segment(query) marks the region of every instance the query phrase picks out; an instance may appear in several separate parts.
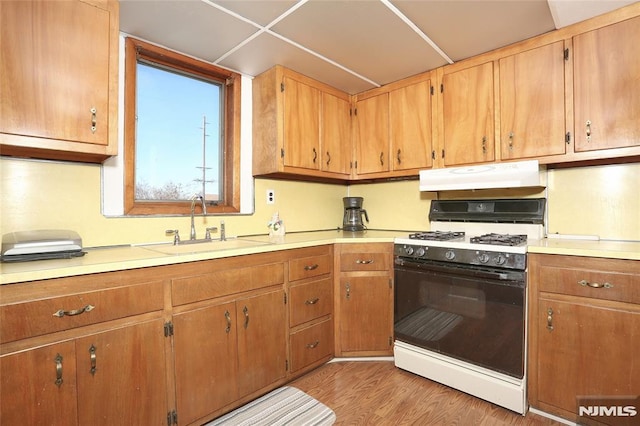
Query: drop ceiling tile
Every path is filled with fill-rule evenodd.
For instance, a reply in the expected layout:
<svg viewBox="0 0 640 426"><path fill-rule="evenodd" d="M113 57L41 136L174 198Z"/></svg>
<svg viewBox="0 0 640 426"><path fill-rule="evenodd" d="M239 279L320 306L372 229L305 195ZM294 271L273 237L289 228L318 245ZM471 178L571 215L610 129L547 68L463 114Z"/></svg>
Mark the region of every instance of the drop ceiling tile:
<svg viewBox="0 0 640 426"><path fill-rule="evenodd" d="M254 25L242 21L204 2L197 0L170 0L164 1L120 0L120 28L123 32L192 56L205 60L214 61L258 30Z"/></svg>
<svg viewBox="0 0 640 426"><path fill-rule="evenodd" d="M426 1L392 0L393 4L413 22L453 60L457 61L539 35L554 29L554 24L547 0L495 1L477 0L443 1Z"/></svg>
<svg viewBox="0 0 640 426"><path fill-rule="evenodd" d="M235 0L214 0L213 2L227 9L260 25L265 26L281 15L298 2L295 0L245 0L241 1Z"/></svg>
<svg viewBox="0 0 640 426"><path fill-rule="evenodd" d="M248 75L257 75L267 70L273 66L279 64L319 81L351 94L358 93L370 89L375 86L307 52L268 33L263 33L230 55L220 62L221 66L237 70Z"/></svg>
<svg viewBox="0 0 640 426"><path fill-rule="evenodd" d="M298 43L318 53L379 84L384 84L437 67L447 62L440 55L388 8L380 1L310 0L273 27L273 31Z"/></svg>
<svg viewBox="0 0 640 426"><path fill-rule="evenodd" d="M571 1L561 0L548 0L549 6L554 19L555 24L558 29L587 19L625 6L633 3L637 0L608 0L604 1L584 0L575 0Z"/></svg>

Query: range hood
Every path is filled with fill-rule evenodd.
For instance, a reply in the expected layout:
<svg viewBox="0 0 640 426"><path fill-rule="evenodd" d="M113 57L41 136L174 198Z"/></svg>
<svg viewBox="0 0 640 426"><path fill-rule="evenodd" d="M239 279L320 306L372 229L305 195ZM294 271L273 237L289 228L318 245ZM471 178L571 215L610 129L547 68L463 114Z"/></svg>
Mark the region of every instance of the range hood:
<svg viewBox="0 0 640 426"><path fill-rule="evenodd" d="M544 187L546 183L546 177L542 174L537 160L526 160L528 161L509 162L456 167L420 171L420 191L441 191L501 188Z"/></svg>

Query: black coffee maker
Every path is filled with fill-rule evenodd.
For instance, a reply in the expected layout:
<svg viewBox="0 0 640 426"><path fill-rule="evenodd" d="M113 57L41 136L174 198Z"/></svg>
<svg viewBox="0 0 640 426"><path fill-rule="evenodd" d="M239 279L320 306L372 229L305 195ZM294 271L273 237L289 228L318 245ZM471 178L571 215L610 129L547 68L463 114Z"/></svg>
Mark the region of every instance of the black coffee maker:
<svg viewBox="0 0 640 426"><path fill-rule="evenodd" d="M344 197L343 200L344 207L343 228L344 231L357 232L364 231L366 227L363 222L363 214L367 224L369 220L366 210L362 209L363 201L363 197Z"/></svg>

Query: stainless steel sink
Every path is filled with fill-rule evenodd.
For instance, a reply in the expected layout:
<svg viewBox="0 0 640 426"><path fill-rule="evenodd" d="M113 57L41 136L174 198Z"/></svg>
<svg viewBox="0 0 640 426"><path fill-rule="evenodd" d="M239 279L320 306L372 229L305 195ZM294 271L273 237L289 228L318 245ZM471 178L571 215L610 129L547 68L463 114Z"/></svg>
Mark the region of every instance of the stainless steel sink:
<svg viewBox="0 0 640 426"><path fill-rule="evenodd" d="M199 253L224 250L229 250L246 248L262 246L271 244L268 242L234 238L222 241L220 240L216 240L194 243L186 243L175 245L165 245L161 244L151 245L142 245L141 247L153 251L165 254L182 254Z"/></svg>

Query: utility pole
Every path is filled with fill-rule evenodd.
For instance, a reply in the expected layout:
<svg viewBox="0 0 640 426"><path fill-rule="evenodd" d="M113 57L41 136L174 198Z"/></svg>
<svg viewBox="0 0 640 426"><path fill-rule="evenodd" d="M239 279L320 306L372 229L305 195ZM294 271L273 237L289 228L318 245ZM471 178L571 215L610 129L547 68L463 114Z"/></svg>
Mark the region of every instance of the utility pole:
<svg viewBox="0 0 640 426"><path fill-rule="evenodd" d="M203 115L202 128L202 166L196 166L196 168L200 168L202 171L202 179L194 179L194 181L202 183L202 196L204 201L206 198L206 184L208 183L215 182L212 180L206 180L206 171L212 168L206 166L206 140L207 136L209 136L206 132L206 115Z"/></svg>

